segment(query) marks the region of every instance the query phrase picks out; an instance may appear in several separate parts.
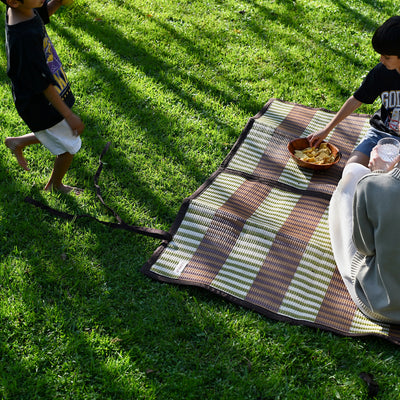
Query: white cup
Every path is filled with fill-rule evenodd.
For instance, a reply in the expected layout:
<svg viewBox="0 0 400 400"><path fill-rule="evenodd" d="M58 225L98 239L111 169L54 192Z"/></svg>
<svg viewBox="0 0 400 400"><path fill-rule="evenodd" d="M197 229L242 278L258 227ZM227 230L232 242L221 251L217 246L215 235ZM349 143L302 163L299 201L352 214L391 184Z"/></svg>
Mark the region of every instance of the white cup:
<svg viewBox="0 0 400 400"><path fill-rule="evenodd" d="M378 153L379 155L384 161L389 162L393 161L399 154L400 150L400 141L395 138L391 138L387 137L387 138L380 139L378 142Z"/></svg>

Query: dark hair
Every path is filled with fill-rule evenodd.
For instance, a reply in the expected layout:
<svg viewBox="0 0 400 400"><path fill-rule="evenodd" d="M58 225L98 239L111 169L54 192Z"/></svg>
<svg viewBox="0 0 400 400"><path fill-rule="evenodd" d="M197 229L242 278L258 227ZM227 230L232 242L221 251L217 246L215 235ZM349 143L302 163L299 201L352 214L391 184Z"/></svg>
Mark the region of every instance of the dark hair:
<svg viewBox="0 0 400 400"><path fill-rule="evenodd" d="M375 32L372 39L372 45L375 51L380 54L385 55L395 55L400 57L400 16L393 16L383 23Z"/></svg>

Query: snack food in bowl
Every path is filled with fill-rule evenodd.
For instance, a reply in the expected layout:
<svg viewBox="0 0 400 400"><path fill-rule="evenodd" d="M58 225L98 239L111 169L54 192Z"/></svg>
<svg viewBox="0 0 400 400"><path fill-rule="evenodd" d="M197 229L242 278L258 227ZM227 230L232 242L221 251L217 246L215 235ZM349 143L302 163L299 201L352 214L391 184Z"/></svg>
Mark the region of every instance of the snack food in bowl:
<svg viewBox="0 0 400 400"><path fill-rule="evenodd" d="M308 140L305 138L297 138L288 143L288 149L294 160L299 166L315 170L322 170L327 169L339 162L341 158L341 154L338 148L330 143L322 142L318 148L310 147Z"/></svg>

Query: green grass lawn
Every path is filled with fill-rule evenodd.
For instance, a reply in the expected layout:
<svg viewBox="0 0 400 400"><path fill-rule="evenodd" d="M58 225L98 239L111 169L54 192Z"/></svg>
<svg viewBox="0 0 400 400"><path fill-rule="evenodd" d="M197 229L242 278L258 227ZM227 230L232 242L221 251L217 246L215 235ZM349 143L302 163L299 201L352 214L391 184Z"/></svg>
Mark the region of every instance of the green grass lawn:
<svg viewBox="0 0 400 400"><path fill-rule="evenodd" d="M77 0L73 7L60 9L47 28L63 63L77 99L75 110L86 122L82 148L75 158L65 182L87 189L81 197L47 194L42 191L52 168L53 158L42 146L30 147L25 153L32 171L23 171L3 143L0 147L0 399L225 399L229 400L312 399L368 399L367 385L358 377L361 372L372 373L380 387L378 399L399 399L400 352L397 346L378 338L345 338L319 330L273 321L200 290L157 283L142 275L140 269L159 244L157 240L110 228L89 220L65 221L54 217L24 202L27 195L70 213L88 213L102 220L113 221L112 215L97 201L92 182L104 144L111 140L100 182L105 199L128 223L168 230L184 198L190 195L219 166L249 119L272 97L336 111L378 60L369 43L375 28L400 9L392 0L211 0L207 1L145 0L107 0L92 2ZM14 109L6 69L4 33L0 36L0 138L28 133ZM363 106L358 112L371 113L376 106ZM2 4L0 17L3 22L5 9Z"/></svg>

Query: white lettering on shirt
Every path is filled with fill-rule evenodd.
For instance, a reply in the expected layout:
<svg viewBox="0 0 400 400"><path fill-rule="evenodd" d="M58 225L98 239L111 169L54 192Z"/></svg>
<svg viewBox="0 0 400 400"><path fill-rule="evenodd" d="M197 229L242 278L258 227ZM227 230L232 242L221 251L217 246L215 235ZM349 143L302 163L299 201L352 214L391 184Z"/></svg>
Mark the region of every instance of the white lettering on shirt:
<svg viewBox="0 0 400 400"><path fill-rule="evenodd" d="M384 107L389 110L390 109L397 107L395 106L400 106L400 90L394 90L390 91L386 91L382 92L381 96L381 100Z"/></svg>

